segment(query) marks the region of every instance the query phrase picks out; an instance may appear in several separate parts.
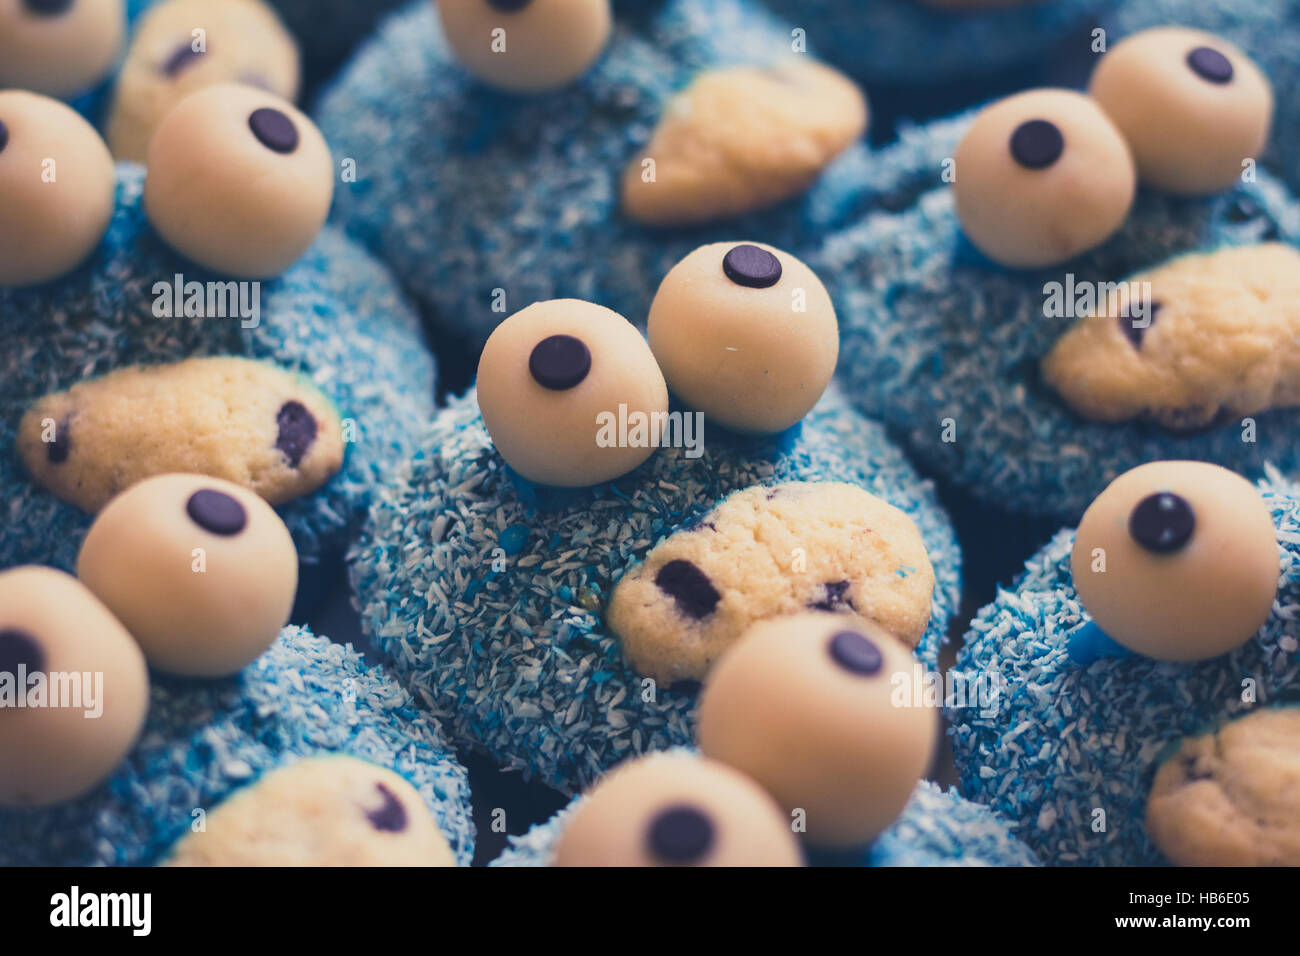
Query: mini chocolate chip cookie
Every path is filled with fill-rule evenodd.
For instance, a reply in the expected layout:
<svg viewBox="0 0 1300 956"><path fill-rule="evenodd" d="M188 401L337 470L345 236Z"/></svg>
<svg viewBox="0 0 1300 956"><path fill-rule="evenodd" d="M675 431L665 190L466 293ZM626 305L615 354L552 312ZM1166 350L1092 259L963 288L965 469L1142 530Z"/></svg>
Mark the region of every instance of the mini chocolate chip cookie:
<svg viewBox="0 0 1300 956"><path fill-rule="evenodd" d="M1146 805L1146 827L1153 841L1171 862L1185 866L1300 866L1300 836L1296 824L1296 794L1300 789L1300 708L1284 707L1257 711L1231 721L1212 733L1186 738L1157 771Z"/></svg>
<svg viewBox="0 0 1300 956"><path fill-rule="evenodd" d="M1300 404L1300 249L1285 243L1262 243L1179 257L1166 264L1120 281L1095 313L1081 318L1043 360L1043 377L1082 417L1099 422L1124 422L1144 418L1176 431L1207 427L1223 419L1257 415L1270 409Z"/></svg>
<svg viewBox="0 0 1300 956"><path fill-rule="evenodd" d="M208 815L203 830L188 834L174 846L163 866L244 866L456 866L456 860L445 836L420 793L403 777L389 769L349 756L320 756L301 760L270 772L225 800Z"/></svg>
<svg viewBox="0 0 1300 956"><path fill-rule="evenodd" d="M112 497L145 477L171 472L190 472L225 479L254 491L275 506L309 494L325 484L341 467L344 455L342 423L332 403L308 380L266 363L235 357L211 357L160 365L126 367L42 398L27 411L19 425L17 443L20 456L35 481L88 513L97 513Z"/></svg>
<svg viewBox="0 0 1300 956"><path fill-rule="evenodd" d="M608 621L636 671L667 686L677 681L703 681L711 666L754 623L811 609L852 611L866 617L911 648L917 646L928 625L935 577L925 545L911 517L856 485L810 481L746 489L729 496L692 526L669 535L617 583L610 598Z"/></svg>

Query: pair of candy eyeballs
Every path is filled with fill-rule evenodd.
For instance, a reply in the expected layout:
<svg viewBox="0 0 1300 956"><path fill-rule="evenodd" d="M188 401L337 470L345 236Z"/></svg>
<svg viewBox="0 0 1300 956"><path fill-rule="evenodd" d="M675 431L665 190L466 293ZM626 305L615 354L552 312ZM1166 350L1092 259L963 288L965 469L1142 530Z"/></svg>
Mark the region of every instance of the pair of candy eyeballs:
<svg viewBox="0 0 1300 956"><path fill-rule="evenodd" d="M124 0L7 0L0 4L0 88L22 89L54 97L69 98L88 91L104 80L117 62L125 37L126 13Z"/></svg>
<svg viewBox="0 0 1300 956"><path fill-rule="evenodd" d="M436 5L447 42L464 69L485 84L511 93L534 94L557 90L577 80L597 61L609 39L612 18L609 0L438 0Z"/></svg>
<svg viewBox="0 0 1300 956"><path fill-rule="evenodd" d="M652 303L647 324L648 342L626 319L605 307L578 300L553 300L534 304L507 318L488 338L478 366L478 399L484 422L499 453L518 474L540 484L558 487L583 487L606 482L637 468L660 446L684 435L684 413L669 414L668 388L685 404L727 430L770 435L792 427L812 409L830 382L838 355L838 325L829 293L811 270L797 258L773 247L748 243L717 243L698 248L668 271Z"/></svg>
<svg viewBox="0 0 1300 956"><path fill-rule="evenodd" d="M1119 229L1133 204L1138 180L1154 188L1178 194L1205 195L1230 188L1267 142L1274 100L1267 79L1246 55L1224 39L1197 30L1169 27L1144 31L1123 40L1099 60L1086 94L1056 89L1033 90L1006 98L984 109L957 147L954 198L965 235L988 258L1012 268L1039 268L1060 264L1101 244Z"/></svg>
<svg viewBox="0 0 1300 956"><path fill-rule="evenodd" d="M1089 507L1080 522L1071 554L1071 570L1076 592L1092 620L1070 637L1069 656L1085 666L1098 658L1134 653L1158 660L1187 662L1213 658L1233 651L1252 638L1269 618L1277 592L1280 567L1279 547L1270 509L1252 483L1218 465L1191 461L1161 461L1138 466L1115 479Z"/></svg>
<svg viewBox="0 0 1300 956"><path fill-rule="evenodd" d="M327 145L315 125L289 103L265 91L236 84L222 84L202 89L181 101L160 124L150 144L143 203L150 221L167 244L202 267L238 278L268 278L282 273L308 249L324 224L333 194L333 166ZM114 211L116 184L114 162L100 135L77 113L57 100L21 91L0 92L0 286L27 286L49 281L73 270L91 254L108 230Z"/></svg>
<svg viewBox="0 0 1300 956"><path fill-rule="evenodd" d="M107 504L87 532L77 561L77 579L49 568L27 567L0 573L0 701L7 677L14 692L27 699L31 676L41 674L48 688L60 687L66 674L79 691L76 707L0 708L0 805L45 805L79 796L106 778L127 754L141 730L148 704L147 664L160 671L186 677L214 678L234 674L267 650L289 619L297 584L297 555L287 528L267 503L243 486L204 476L169 473L136 483ZM97 719L85 719L98 706Z"/></svg>
<svg viewBox="0 0 1300 956"><path fill-rule="evenodd" d="M678 752L641 758L618 767L585 796L564 826L554 859L558 865L677 866L799 865L803 858L797 831L814 847L840 850L865 847L899 816L930 762L939 725L936 710L895 695L898 674L915 681L920 667L906 645L860 617L811 611L756 624L717 664L702 692L698 716L699 756Z"/></svg>

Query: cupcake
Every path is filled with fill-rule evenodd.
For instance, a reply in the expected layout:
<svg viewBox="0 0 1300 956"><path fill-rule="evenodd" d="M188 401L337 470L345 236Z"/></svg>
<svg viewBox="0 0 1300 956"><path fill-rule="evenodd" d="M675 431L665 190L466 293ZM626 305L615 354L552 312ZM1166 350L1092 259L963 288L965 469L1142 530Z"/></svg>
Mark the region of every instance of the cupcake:
<svg viewBox="0 0 1300 956"><path fill-rule="evenodd" d="M1046 61L1068 38L1080 36L1087 40L1087 29L1116 5L1114 0L876 0L867 9L851 0L766 0L767 5L805 31L809 42L839 68L867 82L890 86L933 87L962 82L1001 71L1028 68Z"/></svg>
<svg viewBox="0 0 1300 956"><path fill-rule="evenodd" d="M404 285L440 326L479 345L502 319L532 302L568 297L598 301L642 325L657 282L684 253L703 243L751 235L797 252L820 225L846 214L839 201L857 201L871 189L808 191L836 159L860 154L867 115L866 99L853 83L805 53L786 25L749 0L675 0L653 5L611 5L605 0L542 0L507 4L484 0L449 0L435 6L421 0L389 19L322 97L317 116L346 172L336 202L335 219L390 264ZM861 158L853 167L884 188L891 178Z"/></svg>
<svg viewBox="0 0 1300 956"><path fill-rule="evenodd" d="M1034 865L1034 857L991 812L920 779L932 757L938 724L936 705L908 692L922 669L906 644L885 628L854 613L810 611L758 622L727 650L709 678L699 706L698 739L702 755L679 750L636 759L618 767L557 816L514 842L497 865L621 866L850 865Z"/></svg>
<svg viewBox="0 0 1300 956"><path fill-rule="evenodd" d="M53 569L30 567L1 572L0 683L14 707L0 732L0 861L5 865L467 865L474 845L466 773L451 753L440 729L386 673L366 666L354 650L299 628L286 628L271 648L235 676L207 681L146 674L144 654L122 625L84 585Z"/></svg>
<svg viewBox="0 0 1300 956"><path fill-rule="evenodd" d="M114 168L102 141L74 112L52 100L14 91L0 94L6 144L0 151L0 248L0 324L10 345L0 393L0 481L11 509L0 535L0 566L35 562L70 569L92 516L129 483L165 472L196 472L236 482L276 505L293 535L307 589L322 563L340 554L362 519L384 463L406 456L433 413L434 368L417 321L384 269L324 222L333 174L326 147L309 120L275 96L245 87L217 85L184 100L156 135L149 174L133 164ZM27 172L42 161L57 165L57 184L42 183ZM206 182L203 191L187 187L196 177Z"/></svg>
<svg viewBox="0 0 1300 956"><path fill-rule="evenodd" d="M628 756L689 741L697 690L714 662L750 623L808 608L852 609L885 623L931 664L958 599L960 560L952 531L929 483L918 477L879 426L852 412L834 389L822 396L835 363L835 312L820 282L799 259L773 247L726 243L701 247L670 271L651 308L648 343L626 319L600 306L571 299L534 304L498 326L482 354L476 391L450 404L376 502L364 536L349 558L365 632L457 739L562 790L574 791ZM791 323L792 303L806 307Z"/></svg>
<svg viewBox="0 0 1300 956"><path fill-rule="evenodd" d="M1164 457L1204 459L1256 474L1267 460L1286 470L1300 464L1292 439L1297 369L1288 359L1298 307L1300 208L1284 186L1254 163L1268 130L1272 99L1267 81L1245 54L1219 38L1179 28L1136 34L1099 59L1088 95L1062 90L1031 90L994 103L965 120L965 131L955 144L949 123L931 138L931 170L950 184L925 194L909 210L873 216L831 237L810 260L837 298L841 316L840 380L855 406L891 427L918 459L986 502L1018 513L1074 520L1109 480L1138 463Z"/></svg>
<svg viewBox="0 0 1300 956"><path fill-rule="evenodd" d="M1118 477L1088 508L1077 530L1064 530L1028 562L1019 580L976 616L957 662L958 672L981 675L998 685L996 703L981 709L949 706L950 733L963 793L1019 824L1019 836L1048 864L1111 865L1297 865L1300 848L1293 835L1298 710L1293 707L1300 669L1295 621L1300 505L1296 487L1272 469L1258 487L1226 469L1204 462L1168 461L1145 464Z"/></svg>

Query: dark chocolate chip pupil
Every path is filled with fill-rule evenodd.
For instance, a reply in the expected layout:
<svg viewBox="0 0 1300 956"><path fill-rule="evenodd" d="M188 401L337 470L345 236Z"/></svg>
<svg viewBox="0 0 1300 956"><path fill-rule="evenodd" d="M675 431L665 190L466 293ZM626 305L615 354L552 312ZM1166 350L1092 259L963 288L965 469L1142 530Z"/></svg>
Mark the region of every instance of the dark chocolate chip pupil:
<svg viewBox="0 0 1300 956"><path fill-rule="evenodd" d="M0 629L0 673L9 673L17 677L19 667L23 666L28 674L44 671L45 657L40 644L33 635L26 631L15 628Z"/></svg>
<svg viewBox="0 0 1300 956"><path fill-rule="evenodd" d="M531 4L532 0L485 0L490 7L501 12L512 13L522 10Z"/></svg>
<svg viewBox="0 0 1300 956"><path fill-rule="evenodd" d="M1192 50L1187 57L1187 62L1192 71L1208 82L1222 85L1231 81L1234 74L1233 66L1226 56L1217 50L1209 47L1199 47Z"/></svg>
<svg viewBox="0 0 1300 956"><path fill-rule="evenodd" d="M294 152L299 144L299 135L295 125L289 116L274 108L264 107L256 110L249 116L249 127L260 142L269 149L278 153L286 154Z"/></svg>
<svg viewBox="0 0 1300 956"><path fill-rule="evenodd" d="M558 334L547 337L537 344L530 354L529 367L531 375L538 384L550 390L561 391L575 387L585 379L590 372L592 361L590 350L582 340L568 334Z"/></svg>
<svg viewBox="0 0 1300 956"><path fill-rule="evenodd" d="M731 281L742 286L752 288L767 288L773 286L780 280L782 273L781 263L775 255L759 247L749 244L741 244L728 251L723 260L723 271Z"/></svg>
<svg viewBox="0 0 1300 956"><path fill-rule="evenodd" d="M851 581L843 580L844 581L828 582L823 585L824 591L823 597L817 601L810 603L809 607L820 610L832 611L851 604L847 596L851 586Z"/></svg>
<svg viewBox="0 0 1300 956"><path fill-rule="evenodd" d="M317 421L307 408L297 401L292 400L283 404L277 414L278 433L275 446L286 456L291 467L297 468L303 458L317 436L318 430Z"/></svg>
<svg viewBox="0 0 1300 956"><path fill-rule="evenodd" d="M243 531L247 523L247 514L242 504L229 494L213 489L201 489L192 494L187 502L187 512L193 521L202 528L214 534L225 536L233 536Z"/></svg>
<svg viewBox="0 0 1300 956"><path fill-rule="evenodd" d="M403 805L391 791L382 783L377 783L376 788L384 799L383 805L376 810L367 812L367 818L375 830L389 832L401 832L407 828L407 814Z"/></svg>
<svg viewBox="0 0 1300 956"><path fill-rule="evenodd" d="M52 464L64 464L70 456L71 449L70 432L70 422L65 420L56 424L53 441L47 443L47 461Z"/></svg>
<svg viewBox="0 0 1300 956"><path fill-rule="evenodd" d="M883 656L876 643L861 633L854 631L841 631L832 637L829 644L830 655L837 664L846 670L859 675L869 676L877 674L883 666Z"/></svg>
<svg viewBox="0 0 1300 956"><path fill-rule="evenodd" d="M1126 305L1117 319L1121 331L1135 349L1140 349L1146 333L1155 324L1159 311L1162 307L1161 303L1153 302L1150 307L1148 323L1145 327L1133 324L1137 317L1131 315L1131 309Z"/></svg>
<svg viewBox="0 0 1300 956"><path fill-rule="evenodd" d="M178 46L162 65L161 70L165 75L174 77L187 67L193 64L205 54L194 49L192 41L187 41Z"/></svg>
<svg viewBox="0 0 1300 956"><path fill-rule="evenodd" d="M60 16L66 13L74 6L75 0L24 0L24 6L32 15L51 17Z"/></svg>
<svg viewBox="0 0 1300 956"><path fill-rule="evenodd" d="M1063 135L1058 127L1052 122L1040 119L1034 119L1025 122L1016 128L1010 140L1010 151L1013 159L1023 167L1031 169L1042 169L1054 164L1063 153L1065 144Z"/></svg>
<svg viewBox="0 0 1300 956"><path fill-rule="evenodd" d="M697 862L705 856L714 843L714 826L707 815L694 807L683 805L667 809L659 813L652 821L648 833L648 846L651 853L664 862L675 864L687 864Z"/></svg>
<svg viewBox="0 0 1300 956"><path fill-rule="evenodd" d="M689 561L676 559L665 564L656 575L655 582L660 589L673 598L678 608L683 614L698 620L710 616L722 597L705 573Z"/></svg>
<svg viewBox="0 0 1300 956"><path fill-rule="evenodd" d="M1130 535L1141 546L1149 551L1160 554L1172 553L1183 548L1192 536L1195 526L1195 516L1189 503L1179 495L1169 492L1158 492L1143 499L1132 511L1129 522Z"/></svg>
<svg viewBox="0 0 1300 956"><path fill-rule="evenodd" d="M4 122L0 119L0 152L3 152L9 141L9 132L7 127Z"/></svg>

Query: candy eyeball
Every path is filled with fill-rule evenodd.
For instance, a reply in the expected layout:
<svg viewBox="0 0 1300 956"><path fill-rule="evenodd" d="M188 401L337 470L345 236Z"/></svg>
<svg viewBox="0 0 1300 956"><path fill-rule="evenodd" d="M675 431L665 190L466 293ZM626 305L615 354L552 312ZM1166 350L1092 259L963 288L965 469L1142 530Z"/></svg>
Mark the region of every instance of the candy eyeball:
<svg viewBox="0 0 1300 956"><path fill-rule="evenodd" d="M186 97L160 123L149 146L144 201L148 218L163 239L182 255L218 273L252 279L276 277L296 261L315 240L328 214L333 192L333 164L327 144L313 123L290 103L270 93L239 84L217 84Z"/></svg>
<svg viewBox="0 0 1300 956"><path fill-rule="evenodd" d="M498 452L513 469L529 481L556 487L583 487L609 481L638 467L653 453L649 426L667 415L668 399L665 380L645 339L626 319L609 309L581 300L566 299L537 302L506 319L488 338L478 365L478 400L484 423ZM643 427L622 429L621 422Z"/></svg>
<svg viewBox="0 0 1300 956"><path fill-rule="evenodd" d="M631 760L615 768L578 802L559 837L554 861L557 866L638 867L685 867L801 866L803 861L790 821L767 793L734 769L684 751L671 751Z"/></svg>
<svg viewBox="0 0 1300 956"><path fill-rule="evenodd" d="M456 866L453 853L420 794L403 776L353 757L333 755L304 759L271 772L237 792L209 813L204 830L189 834L176 844L164 865L216 867L311 866Z"/></svg>
<svg viewBox="0 0 1300 956"><path fill-rule="evenodd" d="M780 432L800 421L818 401L831 379L838 355L839 337L835 311L830 296L820 280L802 261L783 251L762 244L728 242L699 247L671 269L660 286L650 310L647 329L650 346L672 391L684 402L720 424L739 431L767 433Z"/></svg>
<svg viewBox="0 0 1300 956"><path fill-rule="evenodd" d="M982 110L956 149L954 193L956 208L964 233L981 252L998 263L1013 268L1040 268L1062 263L1102 243L1121 226L1134 200L1137 178L1129 148L1119 130L1094 101L1078 92L1043 88L1013 95Z"/></svg>
<svg viewBox="0 0 1300 956"><path fill-rule="evenodd" d="M1124 39L1101 58L1092 75L1089 91L1126 137L1135 160L1139 179L1147 185L1178 194L1204 195L1230 188L1242 175L1245 161L1255 158L1265 147L1272 121L1273 95L1270 84L1258 67L1238 48L1216 35L1180 27L1163 27L1144 31Z"/></svg>
<svg viewBox="0 0 1300 956"><path fill-rule="evenodd" d="M98 134L79 114L61 102L34 93L14 90L0 92L0 286L23 286L45 282L69 272L89 256L108 230L115 203L115 174L112 158Z"/></svg>
<svg viewBox="0 0 1300 956"><path fill-rule="evenodd" d="M1074 585L1089 616L1108 637L1129 650L1161 661L1195 661L1223 655L1248 641L1268 619L1278 587L1279 549L1270 511L1252 483L1218 465L1189 461L1162 461L1142 465L1119 476L1090 504L1079 525L1070 559Z"/></svg>
<svg viewBox="0 0 1300 956"><path fill-rule="evenodd" d="M115 158L144 162L154 130L175 105L191 93L216 83L238 82L263 89L290 101L297 99L301 66L296 42L273 8L260 0L165 0L150 7L139 19L117 79L107 127L107 140Z"/></svg>
<svg viewBox="0 0 1300 956"><path fill-rule="evenodd" d="M232 675L262 654L273 642L289 619L297 585L297 555L289 532L274 510L256 494L231 482L198 475L172 474L141 480L108 503L90 527L78 557L77 576L119 618L143 649L151 666L168 673L199 678Z"/></svg>
<svg viewBox="0 0 1300 956"><path fill-rule="evenodd" d="M697 740L704 755L736 768L762 785L789 812L804 811L808 842L818 846L848 848L866 845L898 817L930 762L939 725L935 708L893 701L896 674L919 680L920 666L906 646L880 628L854 615L811 612L762 622L752 627L716 666L704 688L698 712Z"/></svg>
<svg viewBox="0 0 1300 956"><path fill-rule="evenodd" d="M127 755L143 727L149 697L147 668L141 650L123 626L95 596L69 574L43 567L22 567L0 572L0 807L43 806L80 796L106 779Z"/></svg>
<svg viewBox="0 0 1300 956"><path fill-rule="evenodd" d="M124 0L0 0L0 88L12 87L68 99L94 87L107 75L117 60L125 34L126 18Z"/></svg>
<svg viewBox="0 0 1300 956"><path fill-rule="evenodd" d="M490 86L514 93L543 93L563 87L580 78L597 60L607 43L611 29L610 0L439 0L436 5L446 37L457 58L469 73Z"/></svg>

